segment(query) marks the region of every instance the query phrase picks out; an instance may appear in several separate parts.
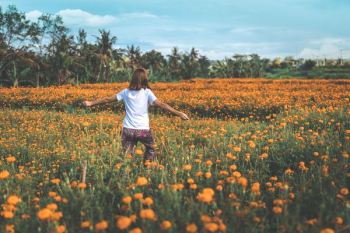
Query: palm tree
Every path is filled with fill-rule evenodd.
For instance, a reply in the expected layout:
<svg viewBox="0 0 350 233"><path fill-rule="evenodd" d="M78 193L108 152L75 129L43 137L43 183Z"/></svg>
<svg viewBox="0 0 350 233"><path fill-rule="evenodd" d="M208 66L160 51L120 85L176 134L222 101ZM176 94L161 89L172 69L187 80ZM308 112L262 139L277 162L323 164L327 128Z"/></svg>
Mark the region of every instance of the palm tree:
<svg viewBox="0 0 350 233"><path fill-rule="evenodd" d="M117 37L111 35L110 31L106 32L103 28L102 30L99 30L100 34L100 37L95 36L97 44L99 57L101 62L101 66L104 71L105 80L108 82L110 81L110 63L113 57L112 56L112 48L115 43L116 43L117 39ZM103 63L103 68L102 66Z"/></svg>
<svg viewBox="0 0 350 233"><path fill-rule="evenodd" d="M202 77L207 77L209 72L210 63L209 59L205 56L203 56L201 55L198 60L199 68L199 75Z"/></svg>
<svg viewBox="0 0 350 233"><path fill-rule="evenodd" d="M171 76L177 78L179 77L180 73L180 66L182 54L177 47L174 47L172 50L170 55L167 55L168 59L168 64L170 71Z"/></svg>
<svg viewBox="0 0 350 233"><path fill-rule="evenodd" d="M162 69L166 63L166 61L164 57L160 52L153 50L149 51L142 55L141 64L143 67L147 68L152 67L153 71L158 71Z"/></svg>
<svg viewBox="0 0 350 233"><path fill-rule="evenodd" d="M130 67L132 71L140 65L141 55L140 47L139 46L135 47L133 44L131 47L127 46L126 55L129 60L128 62Z"/></svg>

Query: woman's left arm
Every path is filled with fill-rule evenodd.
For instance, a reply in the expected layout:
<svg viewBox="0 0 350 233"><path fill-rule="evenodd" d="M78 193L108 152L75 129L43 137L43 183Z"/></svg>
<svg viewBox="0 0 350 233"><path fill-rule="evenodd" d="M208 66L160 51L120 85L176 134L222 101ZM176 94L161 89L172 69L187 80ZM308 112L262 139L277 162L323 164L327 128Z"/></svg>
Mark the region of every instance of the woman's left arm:
<svg viewBox="0 0 350 233"><path fill-rule="evenodd" d="M104 98L99 100L91 101L83 101L83 105L87 107L88 107L101 104L109 103L117 101L117 97L115 95L113 96L106 97Z"/></svg>

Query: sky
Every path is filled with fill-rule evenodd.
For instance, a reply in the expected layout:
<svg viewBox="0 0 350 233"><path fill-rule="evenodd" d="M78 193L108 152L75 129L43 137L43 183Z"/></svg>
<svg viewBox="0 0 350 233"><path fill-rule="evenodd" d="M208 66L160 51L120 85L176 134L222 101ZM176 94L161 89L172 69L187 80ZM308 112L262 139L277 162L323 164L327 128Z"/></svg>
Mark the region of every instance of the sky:
<svg viewBox="0 0 350 233"><path fill-rule="evenodd" d="M255 53L264 58L272 58L291 56L308 59L313 58L350 58L350 23L350 0L146 0L49 0L1 0L0 5L4 12L8 5L15 5L19 11L26 13L27 19L35 21L43 13L57 14L62 16L65 26L71 29L70 33L76 36L80 27L88 33L88 41L94 43L99 35L99 29L110 31L112 35L118 37L115 47L125 48L132 45L139 46L143 53L154 49L165 55L170 54L173 47L177 47L183 52L189 52L192 47L196 48L201 55L206 55L209 59L218 60L238 54L250 54Z"/></svg>

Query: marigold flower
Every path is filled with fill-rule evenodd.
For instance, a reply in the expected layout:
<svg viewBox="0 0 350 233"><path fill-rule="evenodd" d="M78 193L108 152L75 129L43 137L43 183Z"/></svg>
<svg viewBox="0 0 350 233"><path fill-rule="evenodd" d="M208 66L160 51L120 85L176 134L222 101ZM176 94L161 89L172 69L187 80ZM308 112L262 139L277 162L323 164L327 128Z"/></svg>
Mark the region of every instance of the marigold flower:
<svg viewBox="0 0 350 233"><path fill-rule="evenodd" d="M130 204L132 201L132 197L131 196L127 196L123 198L122 201L126 204Z"/></svg>
<svg viewBox="0 0 350 233"><path fill-rule="evenodd" d="M143 194L141 193L136 193L135 195L134 193L134 198L135 200L139 200L143 199Z"/></svg>
<svg viewBox="0 0 350 233"><path fill-rule="evenodd" d="M100 231L104 230L108 228L108 222L106 221L102 221L100 222L95 224L95 229L96 231Z"/></svg>
<svg viewBox="0 0 350 233"><path fill-rule="evenodd" d="M161 230L165 231L170 229L172 226L171 222L166 220L162 221L162 222L160 226Z"/></svg>
<svg viewBox="0 0 350 233"><path fill-rule="evenodd" d="M142 209L140 212L140 218L144 219L155 220L155 214L153 210L151 209Z"/></svg>
<svg viewBox="0 0 350 233"><path fill-rule="evenodd" d="M127 233L142 233L142 230L139 228L135 228L131 230Z"/></svg>
<svg viewBox="0 0 350 233"><path fill-rule="evenodd" d="M153 202L152 198L148 197L143 200L143 204L149 205L153 205L154 201Z"/></svg>
<svg viewBox="0 0 350 233"><path fill-rule="evenodd" d="M43 221L44 220L48 220L52 214L52 211L50 209L46 208L43 209L39 211L38 210L37 217L38 219Z"/></svg>
<svg viewBox="0 0 350 233"><path fill-rule="evenodd" d="M282 212L282 208L280 207L273 207L272 212L273 210L273 213L277 214L281 214Z"/></svg>
<svg viewBox="0 0 350 233"><path fill-rule="evenodd" d="M191 233L196 233L198 229L198 227L193 223L191 224L189 224L186 228L186 232Z"/></svg>
<svg viewBox="0 0 350 233"><path fill-rule="evenodd" d="M132 221L131 220L129 217L122 216L118 218L117 221L116 225L118 229L123 230L129 227Z"/></svg>
<svg viewBox="0 0 350 233"><path fill-rule="evenodd" d="M20 198L16 196L12 195L13 196L9 196L7 199L7 203L12 205L16 205L20 202Z"/></svg>
<svg viewBox="0 0 350 233"><path fill-rule="evenodd" d="M2 170L4 171L0 172L0 180L3 180L8 178L10 174L7 170Z"/></svg>
<svg viewBox="0 0 350 233"><path fill-rule="evenodd" d="M64 225L61 225L56 228L56 233L63 233L67 230L66 229Z"/></svg>
<svg viewBox="0 0 350 233"><path fill-rule="evenodd" d="M348 195L349 194L349 190L346 188L342 188L340 192L342 195Z"/></svg>
<svg viewBox="0 0 350 233"><path fill-rule="evenodd" d="M320 233L334 233L336 232L332 229L330 228L326 228L322 230L321 229Z"/></svg>
<svg viewBox="0 0 350 233"><path fill-rule="evenodd" d="M215 223L205 223L204 227L207 231L212 232L216 232L218 230L219 226Z"/></svg>
<svg viewBox="0 0 350 233"><path fill-rule="evenodd" d="M192 166L190 165L185 165L184 168L185 171L190 171L192 168Z"/></svg>
<svg viewBox="0 0 350 233"><path fill-rule="evenodd" d="M84 229L85 228L90 228L88 227L92 226L92 222L88 221L83 221L80 226L82 226L80 227Z"/></svg>
<svg viewBox="0 0 350 233"><path fill-rule="evenodd" d="M147 178L143 177L139 177L137 181L137 185L140 186L144 186L148 184L148 182Z"/></svg>
<svg viewBox="0 0 350 233"><path fill-rule="evenodd" d="M11 163L16 161L16 157L12 156L8 157L6 159L7 162Z"/></svg>
<svg viewBox="0 0 350 233"><path fill-rule="evenodd" d="M78 186L78 188L83 189L85 189L87 187L86 183L79 183Z"/></svg>
<svg viewBox="0 0 350 233"><path fill-rule="evenodd" d="M51 210L57 210L58 208L57 204L55 203L51 203L49 204L45 207Z"/></svg>
<svg viewBox="0 0 350 233"><path fill-rule="evenodd" d="M57 178L52 180L51 181L52 184L56 184L60 183L60 179Z"/></svg>
<svg viewBox="0 0 350 233"><path fill-rule="evenodd" d="M12 219L14 217L14 213L10 211L2 211L1 214L5 219Z"/></svg>
<svg viewBox="0 0 350 233"><path fill-rule="evenodd" d="M138 155L143 155L143 154L142 150L138 149L136 151L135 149L135 154Z"/></svg>

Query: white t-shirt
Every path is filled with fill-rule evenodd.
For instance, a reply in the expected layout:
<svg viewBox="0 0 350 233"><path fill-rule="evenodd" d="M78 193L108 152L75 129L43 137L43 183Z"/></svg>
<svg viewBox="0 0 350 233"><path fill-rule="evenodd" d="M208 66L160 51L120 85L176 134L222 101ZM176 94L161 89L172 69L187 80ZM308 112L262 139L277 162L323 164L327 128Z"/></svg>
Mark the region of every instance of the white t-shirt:
<svg viewBox="0 0 350 233"><path fill-rule="evenodd" d="M157 98L149 88L145 89L141 88L143 89L137 91L126 89L123 90L116 95L118 101L124 100L126 113L123 123L124 127L128 128L137 129L149 129L148 103L152 104Z"/></svg>

